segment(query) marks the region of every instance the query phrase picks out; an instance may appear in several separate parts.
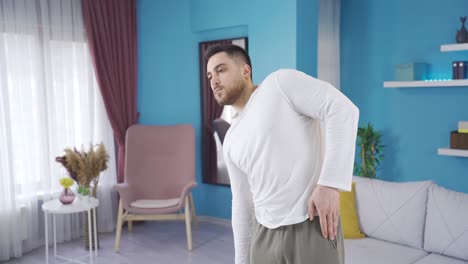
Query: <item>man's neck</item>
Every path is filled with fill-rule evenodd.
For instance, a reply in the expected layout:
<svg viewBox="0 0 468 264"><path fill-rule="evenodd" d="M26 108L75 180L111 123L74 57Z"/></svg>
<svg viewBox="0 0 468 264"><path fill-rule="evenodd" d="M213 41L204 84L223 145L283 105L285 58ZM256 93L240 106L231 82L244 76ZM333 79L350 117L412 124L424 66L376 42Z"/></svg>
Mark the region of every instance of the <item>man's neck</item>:
<svg viewBox="0 0 468 264"><path fill-rule="evenodd" d="M250 97L257 87L259 85L254 85L252 82L251 84L243 90L246 92L242 93L241 97L231 106L237 111L235 112L240 113L244 108L250 98Z"/></svg>

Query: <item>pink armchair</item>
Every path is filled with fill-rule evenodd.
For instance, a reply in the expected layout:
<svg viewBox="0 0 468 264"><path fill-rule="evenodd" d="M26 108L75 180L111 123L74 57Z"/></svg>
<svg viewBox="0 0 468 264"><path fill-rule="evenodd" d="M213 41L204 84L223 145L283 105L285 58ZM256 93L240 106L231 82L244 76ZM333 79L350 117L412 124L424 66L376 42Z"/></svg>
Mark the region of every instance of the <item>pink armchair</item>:
<svg viewBox="0 0 468 264"><path fill-rule="evenodd" d="M197 229L198 224L196 219L193 199L191 191L196 185L195 178L195 133L192 125L155 126L133 125L127 130L126 139L125 174L125 183L114 185L120 196L116 231L115 252L119 252L122 226L124 222L128 222L129 232L132 228L132 221L161 220L185 220L186 224L187 241L188 249L192 251L191 224L192 220Z"/></svg>

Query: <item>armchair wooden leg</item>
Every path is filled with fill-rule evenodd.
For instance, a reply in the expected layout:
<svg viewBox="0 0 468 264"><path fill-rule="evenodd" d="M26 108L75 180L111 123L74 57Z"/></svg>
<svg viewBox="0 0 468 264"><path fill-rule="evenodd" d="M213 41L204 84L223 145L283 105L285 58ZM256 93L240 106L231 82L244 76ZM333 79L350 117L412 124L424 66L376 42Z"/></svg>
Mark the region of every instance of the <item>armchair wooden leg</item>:
<svg viewBox="0 0 468 264"><path fill-rule="evenodd" d="M192 241L191 228L191 224L190 209L191 209L188 196L186 196L185 199L185 218L186 226L187 240L188 250L191 251L192 249Z"/></svg>
<svg viewBox="0 0 468 264"><path fill-rule="evenodd" d="M129 232L132 232L133 228L133 221L127 221L128 229Z"/></svg>
<svg viewBox="0 0 468 264"><path fill-rule="evenodd" d="M194 226L195 229L198 230L198 221L196 216L194 202L192 193L190 193L189 196L190 206L190 210L191 216Z"/></svg>
<svg viewBox="0 0 468 264"><path fill-rule="evenodd" d="M123 218L123 211L122 202L120 199L119 203L118 216L116 228L116 233L115 244L114 249L116 253L118 253L120 249L120 244Z"/></svg>

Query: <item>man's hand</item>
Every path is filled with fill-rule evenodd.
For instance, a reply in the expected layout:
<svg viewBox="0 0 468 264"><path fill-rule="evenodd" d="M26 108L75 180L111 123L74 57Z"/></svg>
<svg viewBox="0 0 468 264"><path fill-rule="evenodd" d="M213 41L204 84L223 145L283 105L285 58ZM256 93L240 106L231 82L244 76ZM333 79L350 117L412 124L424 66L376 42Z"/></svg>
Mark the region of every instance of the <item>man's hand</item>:
<svg viewBox="0 0 468 264"><path fill-rule="evenodd" d="M311 196L309 200L308 209L311 221L313 220L315 211L318 212L322 234L324 238L329 238L330 240L334 240L337 234L337 229L339 221L340 205L340 194L338 190L334 188L320 185L317 185Z"/></svg>

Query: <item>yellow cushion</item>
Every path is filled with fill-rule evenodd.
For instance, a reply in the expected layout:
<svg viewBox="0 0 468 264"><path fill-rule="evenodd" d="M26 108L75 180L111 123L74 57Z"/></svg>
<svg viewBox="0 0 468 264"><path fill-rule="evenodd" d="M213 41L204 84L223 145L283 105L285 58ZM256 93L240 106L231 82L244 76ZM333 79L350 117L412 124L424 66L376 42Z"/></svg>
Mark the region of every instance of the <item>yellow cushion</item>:
<svg viewBox="0 0 468 264"><path fill-rule="evenodd" d="M343 233L344 238L353 239L364 238L365 236L360 229L359 224L358 217L356 212L355 201L355 183L353 183L351 192L340 192L340 210Z"/></svg>

